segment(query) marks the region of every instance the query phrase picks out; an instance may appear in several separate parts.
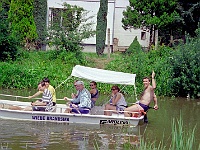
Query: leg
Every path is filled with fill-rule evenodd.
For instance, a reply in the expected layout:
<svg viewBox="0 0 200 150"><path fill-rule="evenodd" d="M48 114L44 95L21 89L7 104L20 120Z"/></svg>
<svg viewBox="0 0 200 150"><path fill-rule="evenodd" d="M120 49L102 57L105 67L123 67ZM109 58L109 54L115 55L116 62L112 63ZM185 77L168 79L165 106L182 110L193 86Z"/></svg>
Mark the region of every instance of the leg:
<svg viewBox="0 0 200 150"><path fill-rule="evenodd" d="M73 108L65 108L67 109L63 112L66 113L71 113L72 109Z"/></svg>
<svg viewBox="0 0 200 150"><path fill-rule="evenodd" d="M32 106L28 106L22 110L27 111L32 111L32 109L33 111Z"/></svg>
<svg viewBox="0 0 200 150"><path fill-rule="evenodd" d="M131 112L139 112L140 110L144 110L143 109L140 105L136 104L131 106L127 108L125 108L124 112L125 110L124 115L126 117L130 117L131 115L132 117ZM130 112L130 113L129 114L129 112Z"/></svg>
<svg viewBox="0 0 200 150"><path fill-rule="evenodd" d="M148 123L147 113L146 115L145 113L144 118L144 122L147 123Z"/></svg>
<svg viewBox="0 0 200 150"><path fill-rule="evenodd" d="M9 106L9 109L14 110L22 110L22 108L18 106L11 106L13 105Z"/></svg>
<svg viewBox="0 0 200 150"><path fill-rule="evenodd" d="M107 110L111 110L116 111L116 106L110 105L111 104L106 104L105 107L104 115L112 116L110 115L112 115L112 111L105 111Z"/></svg>

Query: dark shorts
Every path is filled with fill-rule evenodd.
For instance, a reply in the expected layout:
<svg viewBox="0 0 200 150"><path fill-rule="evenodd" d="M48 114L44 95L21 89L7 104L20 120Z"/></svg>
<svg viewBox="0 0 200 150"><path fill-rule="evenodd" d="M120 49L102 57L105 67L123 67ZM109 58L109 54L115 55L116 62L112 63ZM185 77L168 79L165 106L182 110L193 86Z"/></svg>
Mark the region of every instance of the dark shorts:
<svg viewBox="0 0 200 150"><path fill-rule="evenodd" d="M33 111L45 111L46 108L45 107L33 106L32 110L33 108Z"/></svg>
<svg viewBox="0 0 200 150"><path fill-rule="evenodd" d="M78 114L86 114L90 113L90 109L85 107L79 107L75 108L71 106L73 105L70 105L70 108L72 108L72 111L71 112Z"/></svg>
<svg viewBox="0 0 200 150"><path fill-rule="evenodd" d="M146 104L139 103L139 105L143 108L145 112L149 109L149 106L145 105Z"/></svg>

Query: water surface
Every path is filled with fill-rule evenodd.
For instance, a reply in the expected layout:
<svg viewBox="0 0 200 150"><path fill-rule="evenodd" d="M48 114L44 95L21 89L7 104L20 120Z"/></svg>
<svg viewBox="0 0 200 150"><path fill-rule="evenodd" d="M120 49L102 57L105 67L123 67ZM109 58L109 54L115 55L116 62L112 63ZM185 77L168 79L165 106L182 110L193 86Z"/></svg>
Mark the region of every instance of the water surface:
<svg viewBox="0 0 200 150"><path fill-rule="evenodd" d="M12 120L0 120L0 143L1 149L5 148L14 150L19 149L33 149L37 150L42 149L54 150L57 149L61 150L70 149L80 149L93 150L96 146L100 149L112 149L114 150L119 149L123 149L123 144L129 142L134 145L138 145L141 138L144 138L146 142L156 142L158 145L160 141L164 141L165 145L169 146L171 138L171 134L172 122L173 119L178 120L182 117L183 123L183 127L187 133L187 131L192 131L195 126L196 150L198 146L200 139L200 121L199 117L200 107L200 100L195 100L183 98L171 98L163 97L158 99L159 110L156 111L151 108L148 113L148 117L149 123L146 125L141 125L137 127L133 127L129 128L125 127L109 125L105 126L84 124L76 124L37 122L16 121ZM24 91L20 91L1 90L0 94L3 93L13 95L18 95L27 96L33 94L35 90ZM63 97L66 94L63 92L59 98ZM0 96L0 99L8 98ZM12 100L16 100L13 97ZM107 96L103 97L100 98L104 98Z"/></svg>

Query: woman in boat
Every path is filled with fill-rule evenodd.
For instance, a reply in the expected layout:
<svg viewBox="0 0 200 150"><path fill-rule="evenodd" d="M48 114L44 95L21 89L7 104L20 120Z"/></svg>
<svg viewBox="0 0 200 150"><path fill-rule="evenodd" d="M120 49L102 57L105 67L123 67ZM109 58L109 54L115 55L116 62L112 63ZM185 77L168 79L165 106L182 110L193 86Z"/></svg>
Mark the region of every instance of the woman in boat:
<svg viewBox="0 0 200 150"><path fill-rule="evenodd" d="M104 115L105 115L111 116L112 114L112 112L118 113L116 112L123 111L121 112L122 114L124 110L127 106L127 104L124 97L122 93L120 93L120 90L118 86L114 85L115 86L112 86L111 90L112 92L110 102L110 104L106 104L105 106ZM111 111L112 110L114 111Z"/></svg>
<svg viewBox="0 0 200 150"><path fill-rule="evenodd" d="M95 81L91 81L90 84L91 91L90 89L91 97L91 107L92 109L95 105L96 101L97 100L99 96L99 92L97 88L97 83Z"/></svg>
<svg viewBox="0 0 200 150"><path fill-rule="evenodd" d="M89 91L84 87L84 85L83 81L77 81L76 84L76 88L78 92L79 90L79 95L72 99L72 100L66 97L63 99L68 100L69 100L73 103L71 105L70 103L70 107L65 110L65 114L66 113L87 114L90 112L91 106L91 95ZM75 103L79 103L78 105L74 104Z"/></svg>

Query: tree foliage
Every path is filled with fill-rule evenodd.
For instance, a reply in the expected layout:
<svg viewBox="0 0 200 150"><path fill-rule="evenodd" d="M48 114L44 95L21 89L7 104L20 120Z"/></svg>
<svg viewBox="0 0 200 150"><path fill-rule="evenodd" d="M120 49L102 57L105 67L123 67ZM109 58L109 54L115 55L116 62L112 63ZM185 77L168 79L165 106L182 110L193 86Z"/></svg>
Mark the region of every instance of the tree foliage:
<svg viewBox="0 0 200 150"><path fill-rule="evenodd" d="M92 28L93 23L89 20L94 17L93 16L89 17L86 17L86 16L88 12L81 7L75 5L75 6L70 5L66 3L63 4L64 8L62 9L57 8L50 10L52 11L51 16L50 26L48 31L49 35L49 39L48 42L50 46L56 46L57 49L65 49L66 51L77 52L81 50L81 47L80 47L82 40L86 39L93 36L95 33Z"/></svg>
<svg viewBox="0 0 200 150"><path fill-rule="evenodd" d="M36 27L38 38L37 38L35 43L36 49L42 49L43 45L47 44L46 43L47 31L47 20L46 22L47 16L47 9L45 9L43 8L47 8L47 0L34 0L34 6L33 13L34 19L36 26Z"/></svg>
<svg viewBox="0 0 200 150"><path fill-rule="evenodd" d="M193 97L197 97L198 93L199 94L200 88L200 84L199 86L200 80L200 53L199 49L200 45L200 32L197 32L198 37L194 39L188 39L185 45L183 45L179 46L172 56L173 56L170 62L170 63L172 70L172 75L173 87L172 87L174 95L179 96L187 96L188 94Z"/></svg>
<svg viewBox="0 0 200 150"><path fill-rule="evenodd" d="M181 27L182 34L188 33L190 36L195 37L196 35L196 29L198 29L198 24L200 21L200 16L199 18L200 10L200 4L199 0L191 0L193 1L187 0L178 0L177 11L180 15L181 17L180 19L176 21L176 27L180 28Z"/></svg>
<svg viewBox="0 0 200 150"><path fill-rule="evenodd" d="M156 1L148 0L143 1L133 0L129 0L130 2L130 6L128 6L126 10L123 13L124 17L122 20L123 25L124 29L133 28L131 27L136 28L144 27L151 28L153 24L158 29L167 25L168 24L173 22L178 15L176 11L175 12L176 4L176 0L167 0L169 1L163 0Z"/></svg>
<svg viewBox="0 0 200 150"><path fill-rule="evenodd" d="M0 60L4 60L3 61L10 59L13 60L17 57L16 56L18 49L18 44L19 44L15 38L10 34L9 27L9 23L7 19L7 14L9 9L9 5L8 1L7 1L3 0L5 1L0 2Z"/></svg>
<svg viewBox="0 0 200 150"><path fill-rule="evenodd" d="M33 0L11 0L9 13L8 18L9 16L9 21L11 25L11 31L13 35L19 38L22 45L29 49L31 46L31 42L32 44L37 37L37 35L36 28L33 16Z"/></svg>
<svg viewBox="0 0 200 150"><path fill-rule="evenodd" d="M107 17L108 5L108 0L100 0L100 5L99 10L97 15L97 19L96 34L96 52L98 55L102 55L104 51L106 38L107 21Z"/></svg>
<svg viewBox="0 0 200 150"><path fill-rule="evenodd" d="M196 36L195 31L198 27L198 23L200 19L199 17L200 11L200 4L198 0L188 1L190 0L174 0L176 1L170 0L167 1L163 0L156 1L148 0L143 1L133 0L129 0L130 4L127 8L123 13L124 17L122 20L123 25L124 29L135 28L146 28L150 29L150 36L153 35L151 31L158 29L159 31L159 35L162 39L162 43L163 41L168 44L170 39L170 35L174 36L175 39L180 39L182 38L185 42L185 33L189 33L192 37ZM154 37L150 37L150 42L151 41L153 41Z"/></svg>
<svg viewBox="0 0 200 150"><path fill-rule="evenodd" d="M125 30L131 28L146 28L150 30L150 37L149 42L150 40L150 46L155 40L155 35L152 33L156 30L160 30L164 28L168 25L173 23L179 16L175 9L176 8L177 0L167 0L169 1L161 0L157 1L147 0L143 1L133 0L129 0L130 4L124 12L123 11L124 18L122 18L123 27Z"/></svg>

